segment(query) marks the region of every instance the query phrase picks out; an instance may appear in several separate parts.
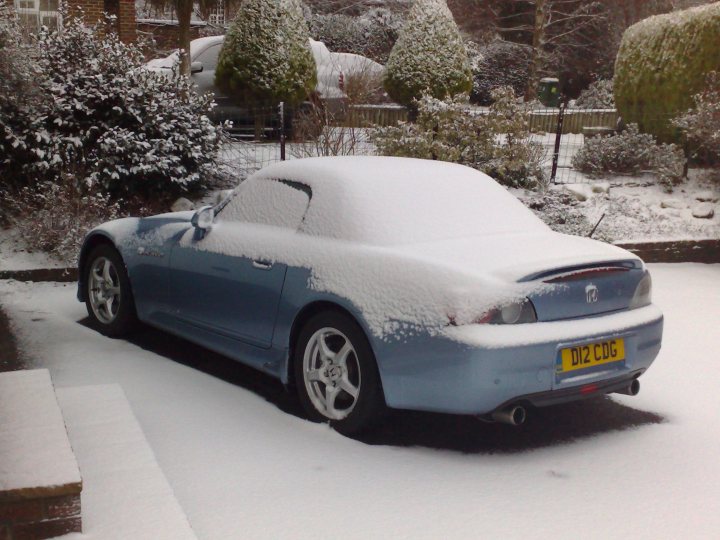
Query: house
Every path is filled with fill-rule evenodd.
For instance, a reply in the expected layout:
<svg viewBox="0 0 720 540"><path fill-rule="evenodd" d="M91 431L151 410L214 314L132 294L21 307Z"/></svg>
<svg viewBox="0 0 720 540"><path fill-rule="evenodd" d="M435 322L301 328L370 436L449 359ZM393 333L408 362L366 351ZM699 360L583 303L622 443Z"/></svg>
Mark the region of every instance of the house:
<svg viewBox="0 0 720 540"><path fill-rule="evenodd" d="M135 41L136 33L135 0L68 0L68 4L71 14L76 7L82 9L84 19L90 24L102 19L105 13L115 16L115 26L120 39L125 42ZM59 0L15 0L15 6L22 21L30 28L38 28L42 26L54 27L59 23L59 16L58 12Z"/></svg>

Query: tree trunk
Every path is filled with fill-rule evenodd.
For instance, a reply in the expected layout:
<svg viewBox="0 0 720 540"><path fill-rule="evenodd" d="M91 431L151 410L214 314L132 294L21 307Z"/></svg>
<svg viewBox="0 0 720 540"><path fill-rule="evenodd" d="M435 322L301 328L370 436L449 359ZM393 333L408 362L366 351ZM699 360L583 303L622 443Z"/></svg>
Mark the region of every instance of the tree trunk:
<svg viewBox="0 0 720 540"><path fill-rule="evenodd" d="M525 95L525 102L533 101L537 95L538 80L545 42L546 19L547 15L546 8L546 0L535 0L535 19L533 35L532 53L529 77Z"/></svg>
<svg viewBox="0 0 720 540"><path fill-rule="evenodd" d="M193 6L193 0L177 0L178 38L178 48L180 51L180 73L186 76L190 76L190 24Z"/></svg>

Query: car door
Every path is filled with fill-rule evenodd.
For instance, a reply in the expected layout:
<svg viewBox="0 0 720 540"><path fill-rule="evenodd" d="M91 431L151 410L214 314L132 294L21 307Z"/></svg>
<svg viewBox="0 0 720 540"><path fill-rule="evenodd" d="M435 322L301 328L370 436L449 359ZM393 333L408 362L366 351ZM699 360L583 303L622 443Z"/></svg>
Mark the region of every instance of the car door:
<svg viewBox="0 0 720 540"><path fill-rule="evenodd" d="M173 248L170 259L171 278L172 316L181 323L200 332L217 334L263 348L270 348L287 265L253 249L251 254L246 248L253 240L252 235L262 233L268 254L272 252L273 237L287 236L289 230L296 231L302 221L310 200L310 191L291 182L264 179L245 181L230 200L219 212L212 228L203 236L193 229L188 230L181 241Z"/></svg>
<svg viewBox="0 0 720 540"><path fill-rule="evenodd" d="M191 74L192 80L197 87L197 90L199 94L212 93L217 94L214 79L220 51L223 43L218 43L209 46L196 55L192 60L193 63L199 62L202 66L202 70Z"/></svg>

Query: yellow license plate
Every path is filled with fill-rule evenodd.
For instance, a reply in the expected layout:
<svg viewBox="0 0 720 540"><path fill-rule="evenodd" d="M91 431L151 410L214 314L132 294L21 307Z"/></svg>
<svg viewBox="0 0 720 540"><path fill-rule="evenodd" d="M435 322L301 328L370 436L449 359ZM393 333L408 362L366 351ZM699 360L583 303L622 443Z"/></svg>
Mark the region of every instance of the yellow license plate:
<svg viewBox="0 0 720 540"><path fill-rule="evenodd" d="M624 360L625 358L624 339L615 339L611 340L603 341L561 349L561 364L559 372L566 372Z"/></svg>

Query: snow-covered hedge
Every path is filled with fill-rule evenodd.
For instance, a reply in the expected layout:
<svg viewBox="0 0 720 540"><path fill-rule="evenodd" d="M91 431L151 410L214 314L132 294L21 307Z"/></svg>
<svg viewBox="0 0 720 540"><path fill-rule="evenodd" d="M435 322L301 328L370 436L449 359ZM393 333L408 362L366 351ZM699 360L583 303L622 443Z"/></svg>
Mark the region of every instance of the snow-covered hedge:
<svg viewBox="0 0 720 540"><path fill-rule="evenodd" d="M299 0L245 0L240 6L236 16L226 35L215 73L215 84L226 94L239 102L274 103L281 102L296 103L305 99L313 90L317 81L316 65L309 44L309 32Z"/></svg>
<svg viewBox="0 0 720 540"><path fill-rule="evenodd" d="M664 140L675 139L677 134L670 123L672 118L685 111L693 105L692 96L702 91L707 73L720 70L720 2L648 18L630 27L624 34L615 65L614 90L617 107L625 122L638 124L641 131L651 133Z"/></svg>
<svg viewBox="0 0 720 540"><path fill-rule="evenodd" d="M616 134L586 138L584 145L573 157L572 164L575 169L592 176L604 176L612 174L638 175L643 172L654 172L668 191L683 180L685 158L682 149L673 144L658 144L652 135L640 132L637 124L630 124L626 130Z"/></svg>
<svg viewBox="0 0 720 540"><path fill-rule="evenodd" d="M363 55L383 64L387 61L390 52L397 39L404 20L400 15L385 8L374 8L359 16L351 16L340 13L326 14L315 14L310 19L310 31L313 38L326 44L329 50L336 52L345 52Z"/></svg>
<svg viewBox="0 0 720 540"><path fill-rule="evenodd" d="M411 9L397 41L390 54L386 67L384 84L386 90L392 99L403 105L412 106L414 101L426 94L438 99L469 92L472 88L472 78L467 51L451 12L444 0L417 0Z"/></svg>
<svg viewBox="0 0 720 540"><path fill-rule="evenodd" d="M705 89L694 96L694 108L686 112L674 121L675 125L684 130L688 141L694 148L700 160L716 166L720 166L720 72L712 72L708 75Z"/></svg>
<svg viewBox="0 0 720 540"><path fill-rule="evenodd" d="M427 96L417 102L418 112L416 123L404 123L397 127L379 128L373 133L372 138L380 154L384 155L430 159L459 163L475 168L491 176L504 185L515 187L533 187L545 181L541 166L544 155L544 151L541 145L532 141L528 125L528 111L524 104L518 102L511 88L503 87L492 92L493 103L487 112L472 110L468 105L466 97L442 100Z"/></svg>
<svg viewBox="0 0 720 540"><path fill-rule="evenodd" d="M526 89L529 75L532 52L531 47L527 45L497 39L483 46L474 46L470 48L470 54L473 83L471 101L483 105L490 105L492 91L503 86L511 86L517 95L523 95Z"/></svg>

